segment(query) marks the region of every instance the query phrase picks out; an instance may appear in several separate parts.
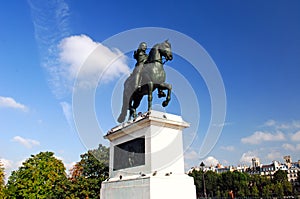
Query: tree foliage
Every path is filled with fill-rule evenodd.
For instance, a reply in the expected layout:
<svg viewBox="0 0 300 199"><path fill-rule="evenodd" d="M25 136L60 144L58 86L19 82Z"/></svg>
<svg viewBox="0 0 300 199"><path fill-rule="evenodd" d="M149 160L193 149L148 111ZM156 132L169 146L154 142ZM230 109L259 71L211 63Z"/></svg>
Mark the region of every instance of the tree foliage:
<svg viewBox="0 0 300 199"><path fill-rule="evenodd" d="M13 171L11 175L8 180L7 188L9 197L12 198L37 198L41 199L46 198L65 198L68 184L64 166L61 160L54 157L54 153L50 152L41 152L36 155L31 155L31 157L23 163L23 164L17 171Z"/></svg>
<svg viewBox="0 0 300 199"><path fill-rule="evenodd" d="M202 197L200 196L204 197L203 192L203 173L200 169L200 171L194 170L190 173L189 172L189 176L193 177L194 178L194 182L196 187L196 192L197 198Z"/></svg>
<svg viewBox="0 0 300 199"><path fill-rule="evenodd" d="M108 167L109 159L109 149L103 145L99 145L98 149L93 150L89 150L88 152L81 155L81 160L75 164L71 171L70 179L71 183L70 196L72 198L88 198L90 199L95 198L99 198L99 195L102 181L108 178L109 172L109 165Z"/></svg>
<svg viewBox="0 0 300 199"><path fill-rule="evenodd" d="M218 174L212 171L208 171L204 173L205 185L207 197L229 197L229 193L232 192L236 198L242 198L246 197L251 198L260 197L264 198L273 197L283 198L283 196L288 196L292 195L292 183L288 182L286 172L279 170L274 175L273 179L267 178L266 176L254 175L250 175L246 173L236 172L238 171L230 172L230 171ZM204 197L203 177L203 173L200 169L200 171L193 170L189 175L193 177L195 183L197 195L199 197Z"/></svg>
<svg viewBox="0 0 300 199"><path fill-rule="evenodd" d="M4 185L5 177L4 167L1 161L0 162L0 198L4 198L4 194L6 193L4 193L5 187Z"/></svg>
<svg viewBox="0 0 300 199"><path fill-rule="evenodd" d="M273 177L272 179L273 183L277 184L275 183L282 183L288 180L287 173L287 172L282 170L278 170L273 176Z"/></svg>
<svg viewBox="0 0 300 199"><path fill-rule="evenodd" d="M17 170L12 172L8 180L5 191L5 196L3 191L4 187L4 169L0 163L0 198L26 198L31 199L35 198L44 199L49 199L53 198L58 199L62 198L71 199L78 199L87 198L91 199L95 198L99 198L101 183L108 177L109 169L108 165L109 157L109 150L106 146L99 145L98 149L88 151L88 152L81 155L81 160L75 164L71 171L69 178L66 177L65 168L61 160L54 157L54 153L50 152L41 152L37 155L33 155L23 163L23 165Z"/></svg>

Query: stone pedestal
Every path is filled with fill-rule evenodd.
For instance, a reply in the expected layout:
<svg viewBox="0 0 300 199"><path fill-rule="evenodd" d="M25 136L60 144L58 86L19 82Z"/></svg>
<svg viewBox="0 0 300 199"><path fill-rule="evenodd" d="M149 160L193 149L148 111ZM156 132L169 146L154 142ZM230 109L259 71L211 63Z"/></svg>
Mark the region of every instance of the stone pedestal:
<svg viewBox="0 0 300 199"><path fill-rule="evenodd" d="M110 168L109 179L102 183L101 194L101 199L135 199L150 199L173 198L196 199L196 193L193 178L184 173L184 164L182 134L182 130L190 125L183 121L181 117L176 115L155 111L151 111L151 113L147 113L138 117L135 121L131 121L122 124L110 130L105 137L110 140Z"/></svg>

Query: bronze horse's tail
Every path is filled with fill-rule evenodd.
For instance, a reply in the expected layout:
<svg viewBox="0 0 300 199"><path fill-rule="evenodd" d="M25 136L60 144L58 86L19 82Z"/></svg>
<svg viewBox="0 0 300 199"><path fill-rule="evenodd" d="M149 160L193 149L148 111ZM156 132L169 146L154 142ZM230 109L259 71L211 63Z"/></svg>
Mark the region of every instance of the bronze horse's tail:
<svg viewBox="0 0 300 199"><path fill-rule="evenodd" d="M122 109L122 111L118 118L118 122L121 123L125 121L125 118L127 114L127 111L123 111Z"/></svg>
<svg viewBox="0 0 300 199"><path fill-rule="evenodd" d="M125 121L125 118L127 114L128 106L128 102L127 102L128 100L124 98L128 98L127 97L125 93L124 91L123 93L123 103L121 112L118 118L118 122L121 123Z"/></svg>
<svg viewBox="0 0 300 199"><path fill-rule="evenodd" d="M127 79L124 84L123 98L123 102L121 112L117 120L120 123L124 122L127 114L127 111L129 107L129 101L128 97L126 93L128 85L128 79Z"/></svg>

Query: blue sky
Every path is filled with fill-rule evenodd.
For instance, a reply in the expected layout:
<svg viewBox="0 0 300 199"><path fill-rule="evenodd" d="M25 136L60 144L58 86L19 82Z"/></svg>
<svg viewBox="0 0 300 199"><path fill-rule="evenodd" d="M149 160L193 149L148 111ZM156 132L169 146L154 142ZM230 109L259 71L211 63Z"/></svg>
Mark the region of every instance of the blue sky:
<svg viewBox="0 0 300 199"><path fill-rule="evenodd" d="M172 62L168 62L168 66L184 76L195 92L201 113L199 128L195 133L196 138L189 143L185 156L187 167L198 165L202 159L208 164L219 162L225 165L249 164L251 157L259 157L262 163L268 163L274 160L282 160L283 155L291 155L293 160L299 160L300 144L300 77L300 1L151 1L147 2L135 1L90 1L86 2L57 0L40 3L36 1L6 2L0 6L0 122L0 158L5 164L8 171L17 168L23 160L40 151L51 150L64 161L67 167L79 160L79 156L91 147L82 138L82 134L77 132L72 117L72 87L77 73L85 58L92 53L91 49L99 47L99 56L120 56L115 65L115 70L109 71L105 81L97 87L95 94L95 106L97 119L104 133L117 124L110 109L112 99L109 91L121 85L119 80L125 77L134 65L131 52L108 51L103 41L125 31L145 27L158 27L176 31L184 34L199 43L211 57L218 69L223 81L226 93L226 117L221 135L213 149L204 157L199 157L199 151L211 117L210 93L205 82L188 61L176 54ZM180 103L179 96L174 95L170 105L165 111L178 114ZM172 75L167 79L171 84L177 85ZM189 117L196 117L192 111L184 119L189 121ZM87 75L95 73L98 69L93 68ZM95 67L106 65L96 61ZM137 40L132 45L137 47L141 40ZM163 35L167 39L172 35Z"/></svg>

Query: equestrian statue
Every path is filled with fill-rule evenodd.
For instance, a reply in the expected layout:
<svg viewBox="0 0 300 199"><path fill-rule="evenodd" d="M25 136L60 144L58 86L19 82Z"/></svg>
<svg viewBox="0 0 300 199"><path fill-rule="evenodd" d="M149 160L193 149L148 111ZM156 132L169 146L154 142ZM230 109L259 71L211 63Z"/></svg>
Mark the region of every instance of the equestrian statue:
<svg viewBox="0 0 300 199"><path fill-rule="evenodd" d="M173 59L171 48L171 44L167 41L154 45L150 51L148 56L146 52L147 46L145 42L140 43L139 47L134 53L134 57L137 61L134 69L132 73L126 80L124 84L123 99L123 103L121 112L118 118L118 122L124 122L129 109L129 120L137 117L136 110L140 103L144 95L148 95L148 111L150 111L152 106L152 93L156 88L158 91L158 98L166 97L162 104L163 108L167 106L171 98L171 91L172 87L171 84L165 83L166 78L166 74L163 66L165 62ZM164 93L163 90L167 90L167 94ZM165 58L165 61L162 59Z"/></svg>

